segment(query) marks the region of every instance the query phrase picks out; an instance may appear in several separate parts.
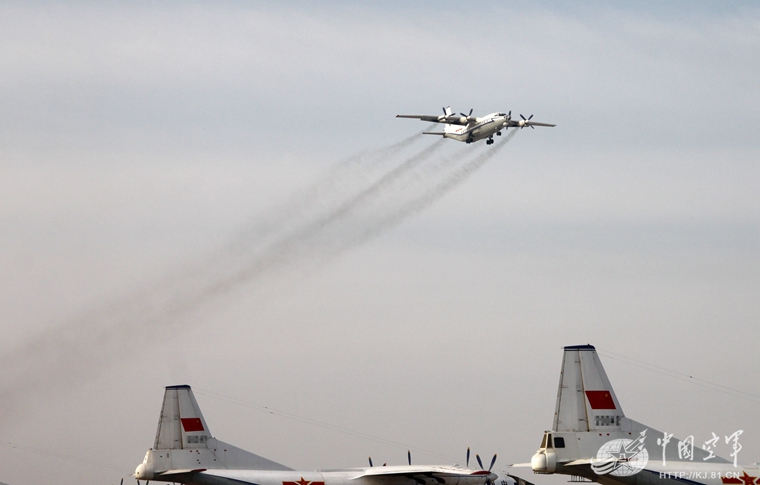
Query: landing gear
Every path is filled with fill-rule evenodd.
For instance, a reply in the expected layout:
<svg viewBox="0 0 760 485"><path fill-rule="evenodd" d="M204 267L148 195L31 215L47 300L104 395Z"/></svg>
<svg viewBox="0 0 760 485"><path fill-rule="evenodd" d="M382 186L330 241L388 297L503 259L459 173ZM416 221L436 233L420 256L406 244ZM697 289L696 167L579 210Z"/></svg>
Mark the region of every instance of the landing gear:
<svg viewBox="0 0 760 485"><path fill-rule="evenodd" d="M489 138L488 140L487 138L486 144L489 145L493 144L494 142L493 138Z"/></svg>
<svg viewBox="0 0 760 485"><path fill-rule="evenodd" d="M501 131L500 131L496 132L497 137L498 136L501 136L502 135Z"/></svg>

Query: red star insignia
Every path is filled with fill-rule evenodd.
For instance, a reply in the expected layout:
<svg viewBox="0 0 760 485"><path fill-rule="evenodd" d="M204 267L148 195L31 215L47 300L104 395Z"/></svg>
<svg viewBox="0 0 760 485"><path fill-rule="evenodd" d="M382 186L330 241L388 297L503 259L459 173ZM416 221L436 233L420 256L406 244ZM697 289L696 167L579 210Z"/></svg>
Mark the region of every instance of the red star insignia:
<svg viewBox="0 0 760 485"><path fill-rule="evenodd" d="M754 485L757 477L753 477L748 475L745 470L744 472L743 470L743 476L739 477L742 482L746 485Z"/></svg>
<svg viewBox="0 0 760 485"><path fill-rule="evenodd" d="M300 477L300 479L301 480L293 482L299 485L308 485L312 482L306 480L302 477Z"/></svg>

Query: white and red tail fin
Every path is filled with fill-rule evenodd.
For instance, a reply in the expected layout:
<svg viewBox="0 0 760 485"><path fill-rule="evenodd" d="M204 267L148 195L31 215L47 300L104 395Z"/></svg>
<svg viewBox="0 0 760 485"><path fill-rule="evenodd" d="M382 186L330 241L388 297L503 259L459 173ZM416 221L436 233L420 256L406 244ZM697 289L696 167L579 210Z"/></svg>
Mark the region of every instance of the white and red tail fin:
<svg viewBox="0 0 760 485"><path fill-rule="evenodd" d="M534 473L556 473L584 477L589 480L600 483L629 485L638 482L618 481L609 475L622 466L630 466L631 457L640 457L641 468L648 463L648 470L671 471L665 466L683 466L683 462L701 463L709 459L712 464L720 465L729 462L707 450L694 446L693 435L684 441L633 420L625 416L596 351L590 344L564 347L563 359L552 430L545 432L539 449L530 461ZM606 446L626 451L618 458L599 458ZM644 481L639 483L665 483L656 481ZM666 446L672 438L672 446Z"/></svg>
<svg viewBox="0 0 760 485"><path fill-rule="evenodd" d="M153 449L159 450L197 448L206 448L211 435L190 386L186 385L166 386L162 408Z"/></svg>
<svg viewBox="0 0 760 485"><path fill-rule="evenodd" d="M292 469L281 464L241 449L212 437L190 386L184 385L166 386L154 447L147 452L143 461L136 469L135 476L138 480L166 480L181 483L193 482L192 475L197 472L210 469L267 470L287 471Z"/></svg>
<svg viewBox="0 0 760 485"><path fill-rule="evenodd" d="M624 413L601 363L595 348L591 345L565 346L552 431L559 432L577 432L602 430L607 431L620 429Z"/></svg>

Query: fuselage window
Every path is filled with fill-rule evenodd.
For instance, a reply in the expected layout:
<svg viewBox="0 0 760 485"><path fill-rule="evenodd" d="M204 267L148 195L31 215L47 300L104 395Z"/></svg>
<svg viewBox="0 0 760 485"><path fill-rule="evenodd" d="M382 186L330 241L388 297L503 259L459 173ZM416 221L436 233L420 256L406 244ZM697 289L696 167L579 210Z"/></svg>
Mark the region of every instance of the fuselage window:
<svg viewBox="0 0 760 485"><path fill-rule="evenodd" d="M555 448L564 448L565 446L564 438L562 437L555 437L554 440L554 444Z"/></svg>

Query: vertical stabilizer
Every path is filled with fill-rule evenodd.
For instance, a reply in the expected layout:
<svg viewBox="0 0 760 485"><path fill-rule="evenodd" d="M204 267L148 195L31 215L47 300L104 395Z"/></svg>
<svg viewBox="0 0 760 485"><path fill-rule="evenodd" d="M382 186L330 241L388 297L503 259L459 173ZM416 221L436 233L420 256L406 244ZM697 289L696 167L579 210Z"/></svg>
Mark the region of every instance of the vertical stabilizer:
<svg viewBox="0 0 760 485"><path fill-rule="evenodd" d="M194 396L190 386L186 385L166 386L162 410L160 417L154 446L155 450L206 448L211 435Z"/></svg>
<svg viewBox="0 0 760 485"><path fill-rule="evenodd" d="M576 432L602 430L606 431L619 429L624 414L594 347L590 345L565 346L552 431L559 432Z"/></svg>

